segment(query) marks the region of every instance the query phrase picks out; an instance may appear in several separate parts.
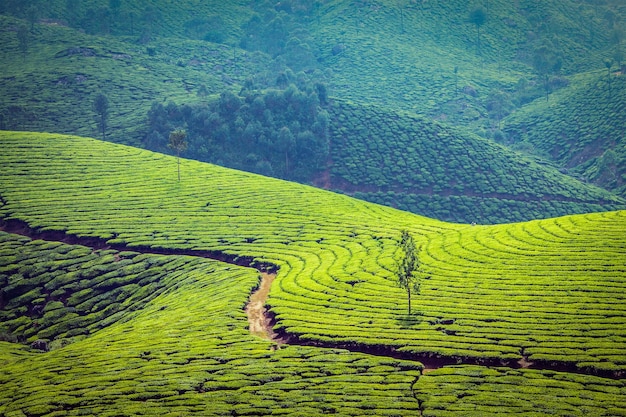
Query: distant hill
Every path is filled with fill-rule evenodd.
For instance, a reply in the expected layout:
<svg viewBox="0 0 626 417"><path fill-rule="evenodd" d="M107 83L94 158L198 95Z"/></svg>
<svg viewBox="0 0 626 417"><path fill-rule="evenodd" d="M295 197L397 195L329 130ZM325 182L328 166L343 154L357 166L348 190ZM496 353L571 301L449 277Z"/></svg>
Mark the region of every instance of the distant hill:
<svg viewBox="0 0 626 417"><path fill-rule="evenodd" d="M321 83L328 98L342 104L334 108L327 126L332 127L334 146L328 160L306 157L296 160L275 139L282 128L290 126L301 156L310 143L325 143L326 137L310 138L314 129L295 119L274 118L256 138L255 146L237 146L246 132L261 132L257 125L241 125L238 120L205 125L206 136L192 135L190 148L184 156L299 181L327 185L359 197L454 221L503 222L617 208L622 201L562 174L572 175L623 195L622 153L616 132L624 131L624 121L615 115L608 131L590 118L584 139L595 158L573 170L573 162L549 157L550 139L527 124L556 126L544 104L546 94L551 104L570 96L574 107L582 91L594 103L594 76L602 83L603 60L619 56L621 45L620 23L626 13L622 2L613 0L601 4L491 0L478 5L465 2L361 1L287 1L273 4L257 2L181 1L174 5L158 0L144 2L55 0L35 7L29 2L8 1L0 5L0 57L5 64L0 80L0 128L84 135L142 147L157 138L162 142L149 148L167 152L167 131L152 136L148 113L154 106L205 106L230 93L242 100L242 121L257 97L288 89L293 82L314 102L318 93L309 87ZM458 155L455 148L425 146L422 135L408 120L436 120L469 149L476 149L495 166L469 165L481 171L458 175L447 155ZM401 178L363 152L378 139L401 147L380 155L386 166L404 161L407 173L419 173L423 178ZM478 137L497 141L524 151L534 148L548 161L524 173L524 162L509 170L516 157ZM109 101L107 125L103 136L94 112L94 98L105 93ZM374 139L360 132L355 122L371 112L375 106ZM404 158L404 149L415 149L431 156L427 167L416 158ZM604 137L612 135L599 154L591 137ZM216 134L232 140L226 149L211 142ZM580 107L578 118L597 113ZM406 111L402 124L388 124ZM560 120L568 120L568 112L558 112ZM343 147L347 131L352 142ZM266 152L284 152L284 158Z"/></svg>
<svg viewBox="0 0 626 417"><path fill-rule="evenodd" d="M553 161L570 172L588 181L624 196L626 191L626 75L613 71L598 72L576 79L569 88L554 94L549 101L539 100L508 117L504 124L505 140L509 143Z"/></svg>
<svg viewBox="0 0 626 417"><path fill-rule="evenodd" d="M563 174L553 166L542 164L490 141L423 118L404 113L396 113L373 106L361 106L336 100L331 107L331 154L332 164L328 172L319 177L317 184L325 188L339 190L363 199L450 221L488 223L520 221L546 217L624 207L624 200L600 188L588 185Z"/></svg>
<svg viewBox="0 0 626 417"><path fill-rule="evenodd" d="M625 36L620 32L626 13L623 2L614 0L607 2L546 1L520 1L494 0L470 3L459 0L437 1L332 1L321 7L319 20L311 24L316 47L321 53L323 67L332 69L334 76L332 87L335 95L354 100L400 108L433 117L443 118L478 129L487 124L488 100L495 92L502 92L515 102L528 100L529 86L542 80L535 66L538 57L544 56L559 64L559 69L550 72L550 76L568 76L604 67L603 59L614 56L615 42ZM479 26L470 17L476 9L484 11L484 19ZM472 109L460 116L457 102ZM533 94L541 96L541 85Z"/></svg>
<svg viewBox="0 0 626 417"><path fill-rule="evenodd" d="M153 42L149 47L113 37L98 37L82 34L72 29L56 25L37 24L34 34L29 35L28 50L24 55L20 53L16 33L20 21L0 16L1 32L4 47L0 49L0 55L5 64L0 79L2 128L7 129L41 130L95 136L99 135L93 103L97 93L104 93L109 99L109 110L107 140L137 145L146 133L146 115L153 102L200 100L201 96L216 95L230 89L239 90L246 79L263 70L268 62L263 55L254 55L222 45L172 38Z"/></svg>

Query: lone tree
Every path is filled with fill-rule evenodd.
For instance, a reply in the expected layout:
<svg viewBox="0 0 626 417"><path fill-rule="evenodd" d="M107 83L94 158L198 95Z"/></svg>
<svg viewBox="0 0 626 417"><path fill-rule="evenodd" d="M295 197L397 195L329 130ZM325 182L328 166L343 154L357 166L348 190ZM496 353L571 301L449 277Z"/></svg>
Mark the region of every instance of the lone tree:
<svg viewBox="0 0 626 417"><path fill-rule="evenodd" d="M107 96L100 92L96 97L93 104L93 108L97 115L97 122L100 129L102 133L102 139L106 141L106 133L107 121L109 113L109 102Z"/></svg>
<svg viewBox="0 0 626 417"><path fill-rule="evenodd" d="M477 54L480 55L481 53L480 31L480 27L486 22L487 18L487 12L481 7L472 10L469 15L469 21L475 25L477 30L477 42L476 40Z"/></svg>
<svg viewBox="0 0 626 417"><path fill-rule="evenodd" d="M20 50L22 54L23 59L25 61L29 46L29 31L25 25L21 25L17 31L17 37Z"/></svg>
<svg viewBox="0 0 626 417"><path fill-rule="evenodd" d="M187 149L187 142L186 140L187 134L186 130L182 129L176 129L170 133L169 138L169 142L168 147L172 149L176 152L177 156L178 176L178 180L180 183L180 153Z"/></svg>
<svg viewBox="0 0 626 417"><path fill-rule="evenodd" d="M397 264L397 280L398 286L406 290L408 301L408 314L411 315L411 294L418 295L420 292L422 274L418 257L419 250L416 246L414 240L407 230L403 230L400 243L401 257Z"/></svg>

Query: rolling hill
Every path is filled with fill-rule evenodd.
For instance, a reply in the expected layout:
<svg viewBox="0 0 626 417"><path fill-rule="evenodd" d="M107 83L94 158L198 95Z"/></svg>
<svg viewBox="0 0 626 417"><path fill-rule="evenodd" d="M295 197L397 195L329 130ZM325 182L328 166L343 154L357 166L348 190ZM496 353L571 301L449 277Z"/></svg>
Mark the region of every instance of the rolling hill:
<svg viewBox="0 0 626 417"><path fill-rule="evenodd" d="M485 139L418 116L385 110L374 106L361 106L346 102L335 101L331 107L330 144L332 163L326 177L322 176L318 181L319 186L348 193L359 198L444 220L469 223L503 223L622 208L623 200L604 190L584 183L562 173L555 167L511 150Z"/></svg>
<svg viewBox="0 0 626 417"><path fill-rule="evenodd" d="M588 181L621 195L626 192L626 165L625 134L626 78L622 75L606 71L593 73L579 79L568 89L554 94L551 101L538 101L510 116L505 120L503 129L509 142L517 146L529 148L532 152L556 163Z"/></svg>
<svg viewBox="0 0 626 417"><path fill-rule="evenodd" d="M273 5L257 2L179 2L175 5L156 0L145 2L64 2L55 0L33 9L28 2L8 2L0 7L1 60L5 63L0 81L0 128L7 129L100 136L93 106L96 95L104 92L110 103L105 139L136 146L145 145L148 137L147 116L153 105L207 105L225 92L240 95L243 102L276 89L277 79L291 72L295 79L307 78L325 85L335 106L330 107L331 155L317 174L297 180L348 193L358 197L450 221L488 223L511 222L577 213L623 208L620 132L624 130L617 92L622 78L616 77L613 98L596 93L597 71L619 46L619 24L624 14L622 2L612 1L599 5L574 2L494 1L469 5L465 2L358 1L282 2ZM256 165L269 163L243 146L228 162L219 151L207 154L213 137L193 138L200 144L184 156L257 172ZM505 143L522 142L517 150L538 150L541 158L548 158L556 137L566 137L573 150L566 156L537 165L482 140L475 135ZM486 153L466 164L465 149L444 147L445 141L429 142L423 132L448 128L461 146ZM533 62L539 50L560 61L560 70L540 75ZM597 144L602 137L601 156L594 147L592 159L572 163L579 149ZM550 78L551 100L544 105L542 76ZM478 26L469 17L478 8L486 13L485 21ZM618 198L583 183L587 180L622 196ZM597 109L612 110L609 123L595 123L607 114ZM19 38L20 28L30 28L21 44ZM584 135L570 128L585 124ZM531 163L533 172L519 172ZM278 166L273 175L284 176ZM254 93L242 93L254 85ZM284 122L291 127L298 119ZM367 152L376 146L376 156ZM367 123L372 131L362 132ZM266 146L265 138L256 145Z"/></svg>
<svg viewBox="0 0 626 417"><path fill-rule="evenodd" d="M1 132L0 214L3 231L0 235L1 329L5 342L0 342L0 412L7 415L147 414L262 415L453 415L460 412L481 414L620 415L626 407L624 309L626 211L617 211L490 226L445 223L306 186L182 159L180 182L176 177L176 158L121 145L59 134ZM278 271L266 303L276 323L274 330L290 338L285 346L249 334L243 309L252 290L259 285L259 272L242 264ZM413 314L407 315L405 293L395 286L393 272L399 234L407 228L421 245L420 258L425 273ZM36 351L47 343L48 352Z"/></svg>

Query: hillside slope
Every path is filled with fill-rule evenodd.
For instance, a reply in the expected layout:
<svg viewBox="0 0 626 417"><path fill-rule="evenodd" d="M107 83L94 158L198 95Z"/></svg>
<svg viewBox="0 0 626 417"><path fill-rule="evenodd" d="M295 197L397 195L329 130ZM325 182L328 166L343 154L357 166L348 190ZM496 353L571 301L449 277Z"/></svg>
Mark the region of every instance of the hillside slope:
<svg viewBox="0 0 626 417"><path fill-rule="evenodd" d="M238 413L264 415L280 407L286 414L336 412L342 414L417 415L467 407L492 413L506 402L505 414L528 413L533 405L544 404L546 414L568 413L583 398L596 415L612 415L626 403L623 375L626 370L626 311L623 307L626 211L612 212L496 226L453 225L308 187L186 160L181 161L182 180L176 180L176 158L89 139L57 135L5 132L1 133L0 214L3 225L24 224L50 238L62 233L86 237L100 245L117 245L125 250L93 251L88 248L35 241L2 233L3 315L13 315L8 335L30 343L45 337L58 349L36 355L5 343L0 344L5 371L1 378L0 411L41 415L108 412L126 414L176 412L221 415L235 408ZM199 258L204 250L275 265L280 269L267 301L276 317L278 330L311 347L293 346L271 351L272 343L248 335L242 308L258 277L255 271ZM420 245L424 276L413 314L407 315L406 295L394 283L393 271L400 229L409 229ZM464 363L498 365L498 370L484 367L445 367L423 377L416 359L431 363ZM156 299L145 298L158 274L164 274ZM401 355L405 361L352 352L344 349ZM527 390L530 379L541 389L541 395ZM98 285L72 284L79 276ZM521 365L539 368L534 370L510 370ZM92 308L89 316L79 315L86 305ZM47 325L33 329L32 318ZM476 392L473 383L483 384L482 394ZM455 390L452 396L439 395L447 390ZM150 252L171 250L168 256ZM502 391L504 386L527 388Z"/></svg>
<svg viewBox="0 0 626 417"><path fill-rule="evenodd" d="M332 161L328 178L321 178L317 185L346 192L356 197L449 221L487 223L520 221L564 215L622 208L624 201L608 192L573 179L547 164L543 165L492 142L413 115L389 111L373 106L361 106L336 100L330 108L331 157Z"/></svg>
<svg viewBox="0 0 626 417"><path fill-rule="evenodd" d="M626 190L626 76L607 72L601 73L597 72L577 79L569 89L553 94L551 101L540 100L506 118L503 129L509 142L527 149L555 162L593 183L625 196Z"/></svg>
<svg viewBox="0 0 626 417"><path fill-rule="evenodd" d="M487 116L486 101L493 92L500 91L513 98L524 94L520 82L533 83L537 75L534 66L535 54L544 47L560 60L560 69L552 75L569 75L603 68L602 60L613 55L612 30L618 28L626 15L622 1L612 1L594 5L570 0L554 2L492 0L487 2L469 3L465 1L425 2L372 0L363 2L330 1L320 8L320 19L311 24L315 42L324 59L323 64L334 71L333 90L338 97L412 111L419 114L452 119L455 123L472 124L476 121L458 116L454 102L466 101L476 118ZM477 9L482 9L484 18L477 23L470 16ZM474 97L462 93L466 86Z"/></svg>
<svg viewBox="0 0 626 417"><path fill-rule="evenodd" d="M102 137L97 121L99 116L94 109L94 101L98 93L106 94L109 102L106 135L107 140L138 146L146 133L146 115L154 102L183 101L199 101L232 89L238 91L247 79L267 69L269 59L261 54L250 54L232 47L204 42L172 38L153 41L150 46L140 45L119 38L87 35L63 26L39 24L29 36L26 53L22 54L16 32L25 22L0 15L0 39L3 45L0 49L3 71L0 77L0 124L3 129L49 131Z"/></svg>
<svg viewBox="0 0 626 417"><path fill-rule="evenodd" d="M276 4L185 0L174 5L158 0L150 0L141 4L90 0L75 3L55 0L37 6L34 13L28 2L9 2L0 6L3 22L3 50L18 49L17 30L21 25L32 29L26 38L26 59L41 50L40 42L51 47L54 43L49 26L65 25L76 41L82 42L84 32L94 36L92 42L111 45L113 51L139 59L137 51L146 48L174 63L215 61L196 48L220 49L240 57L239 46L247 47L249 52L256 51L255 60L272 60L271 79L291 65L293 72L318 70L332 76L330 86L333 95L363 103L373 103L392 109L401 109L471 127L479 132L492 125L490 103L498 95L519 105L541 96L542 70L533 67L536 53L543 51L561 63L547 75L557 78L603 68L603 60L612 57L620 44L620 24L626 14L623 4L615 0L596 5L571 1L545 2L492 0L481 5L457 0L445 2L422 2L375 0L352 2L337 0L311 3L295 0ZM231 65L224 57L201 68L226 76L241 87L242 79L233 75ZM208 75L203 82L211 92L224 87L219 80ZM130 66L129 78L136 88L145 89L141 75L137 79ZM199 75L179 68L190 84L196 86ZM471 20L471 13L477 10L483 11L484 20L478 25ZM18 50L6 63L16 62L22 53ZM49 55L41 57L40 64L54 62ZM101 70L116 72L118 67L103 66ZM38 81L39 91L47 84ZM82 104L82 114L90 108ZM35 93L27 97L36 102ZM126 100L123 107L132 106Z"/></svg>

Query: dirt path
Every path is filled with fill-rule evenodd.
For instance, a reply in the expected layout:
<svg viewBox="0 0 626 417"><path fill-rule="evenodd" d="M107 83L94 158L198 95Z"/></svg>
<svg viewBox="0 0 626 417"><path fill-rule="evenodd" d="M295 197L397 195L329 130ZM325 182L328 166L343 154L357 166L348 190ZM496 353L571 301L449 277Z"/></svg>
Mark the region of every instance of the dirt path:
<svg viewBox="0 0 626 417"><path fill-rule="evenodd" d="M286 343L286 341L274 332L272 320L268 314L265 305L272 283L276 277L276 273L261 272L261 280L258 288L252 292L245 310L248 317L249 327L250 332L254 335L275 342L279 345Z"/></svg>

